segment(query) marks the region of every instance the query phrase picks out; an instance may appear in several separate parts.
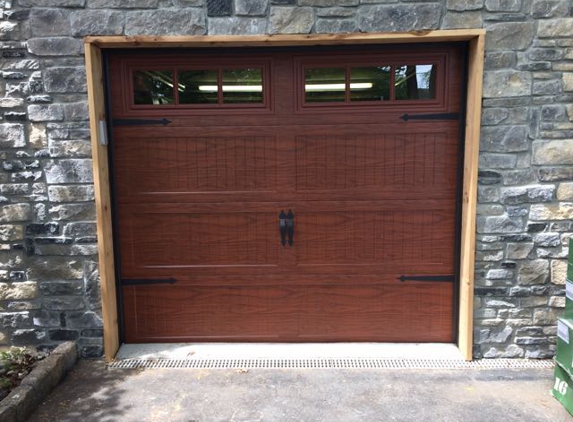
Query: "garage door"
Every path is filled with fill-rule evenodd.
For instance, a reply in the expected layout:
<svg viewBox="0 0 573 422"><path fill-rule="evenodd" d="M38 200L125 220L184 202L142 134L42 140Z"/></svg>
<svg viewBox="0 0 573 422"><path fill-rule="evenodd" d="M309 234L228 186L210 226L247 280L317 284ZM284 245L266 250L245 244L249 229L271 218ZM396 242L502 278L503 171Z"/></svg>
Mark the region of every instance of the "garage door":
<svg viewBox="0 0 573 422"><path fill-rule="evenodd" d="M108 57L113 139L112 152L118 258L124 338L128 342L231 341L297 342L326 341L454 342L456 271L457 182L460 162L459 117L462 94L462 51L458 46L425 46L417 50L403 47L354 49L201 50L138 54L116 51Z"/></svg>

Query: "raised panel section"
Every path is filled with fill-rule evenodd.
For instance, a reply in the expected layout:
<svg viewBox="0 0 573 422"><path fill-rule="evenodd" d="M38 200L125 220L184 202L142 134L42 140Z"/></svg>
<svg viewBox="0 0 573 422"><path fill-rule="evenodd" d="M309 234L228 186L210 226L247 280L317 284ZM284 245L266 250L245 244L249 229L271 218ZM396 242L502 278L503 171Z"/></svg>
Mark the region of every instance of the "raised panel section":
<svg viewBox="0 0 573 422"><path fill-rule="evenodd" d="M117 169L117 183L121 196L128 196L136 194L229 192L274 191L276 186L276 143L274 137L245 136L227 137L174 137L167 136L149 138L123 137L116 143Z"/></svg>
<svg viewBox="0 0 573 422"><path fill-rule="evenodd" d="M453 287L450 283L400 284L385 286L361 285L355 281L348 286L309 285L305 286L249 286L231 287L223 286L197 287L173 285L162 287L124 287L125 307L128 341L175 341L188 338L206 341L212 340L291 341L412 341L451 341Z"/></svg>
<svg viewBox="0 0 573 422"><path fill-rule="evenodd" d="M134 213L124 220L121 236L121 251L124 261L123 270L126 275L140 268L214 267L275 265L277 261L277 250L278 240L276 217L274 213L255 212L227 213L206 213Z"/></svg>
<svg viewBox="0 0 573 422"><path fill-rule="evenodd" d="M410 268L414 266L421 267L425 264L442 264L450 275L453 270L453 250L454 228L453 214L451 210L423 210L419 204L414 204L417 208L408 210L364 211L296 212L296 247L295 252L298 264L304 266L339 266L344 268L350 265L380 265ZM405 203L404 208L410 206Z"/></svg>
<svg viewBox="0 0 573 422"><path fill-rule="evenodd" d="M455 186L457 154L457 143L455 135L444 133L403 133L395 134L373 133L369 135L357 135L351 134L339 135L333 134L303 136L296 137L296 186L298 191L320 191L357 190L398 191L405 189L417 191L440 190L440 194L449 193L453 195Z"/></svg>

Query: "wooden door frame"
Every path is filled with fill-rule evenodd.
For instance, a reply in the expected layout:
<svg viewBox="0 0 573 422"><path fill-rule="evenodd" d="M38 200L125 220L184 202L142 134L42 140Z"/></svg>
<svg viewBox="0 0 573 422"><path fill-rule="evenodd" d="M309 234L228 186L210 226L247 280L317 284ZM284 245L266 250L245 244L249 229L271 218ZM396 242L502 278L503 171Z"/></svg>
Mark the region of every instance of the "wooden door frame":
<svg viewBox="0 0 573 422"><path fill-rule="evenodd" d="M289 46L316 46L355 45L468 41L468 75L463 175L460 258L458 329L458 346L463 357L467 360L472 360L473 334L473 305L477 184L485 33L483 29L444 30L403 33L330 34L292 35L221 36L92 36L84 39L95 196L97 219L97 230L104 339L104 356L106 361L111 361L119 348L118 303L116 292L116 280L112 223L112 215L106 127L104 76L102 54L102 49L131 48L189 48Z"/></svg>

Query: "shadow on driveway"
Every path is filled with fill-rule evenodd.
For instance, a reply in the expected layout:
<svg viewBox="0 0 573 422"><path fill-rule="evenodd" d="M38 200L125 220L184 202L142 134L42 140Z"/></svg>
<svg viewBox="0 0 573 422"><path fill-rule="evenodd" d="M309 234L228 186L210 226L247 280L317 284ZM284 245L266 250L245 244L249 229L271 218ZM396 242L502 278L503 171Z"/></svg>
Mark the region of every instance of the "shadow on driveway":
<svg viewBox="0 0 573 422"><path fill-rule="evenodd" d="M544 369L510 370L409 370L363 369L352 370L308 369L207 370L187 369L107 370L102 361L81 361L62 384L56 389L30 418L29 422L169 422L310 421L347 422L380 421L451 422L496 421L532 421L571 422L571 417L549 393L552 383L552 370Z"/></svg>

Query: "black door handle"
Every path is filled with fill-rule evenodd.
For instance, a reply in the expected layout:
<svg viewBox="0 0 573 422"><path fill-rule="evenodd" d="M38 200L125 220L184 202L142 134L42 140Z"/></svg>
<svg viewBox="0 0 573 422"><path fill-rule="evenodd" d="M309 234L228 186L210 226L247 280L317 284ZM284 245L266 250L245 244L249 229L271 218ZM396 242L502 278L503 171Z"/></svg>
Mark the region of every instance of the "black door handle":
<svg viewBox="0 0 573 422"><path fill-rule="evenodd" d="M294 213L290 210L289 210L286 216L286 221L288 240L288 245L292 247L294 243Z"/></svg>
<svg viewBox="0 0 573 422"><path fill-rule="evenodd" d="M287 216L284 211L283 209L279 214L279 226L281 241L282 246L285 246L286 244L287 225L286 220Z"/></svg>

